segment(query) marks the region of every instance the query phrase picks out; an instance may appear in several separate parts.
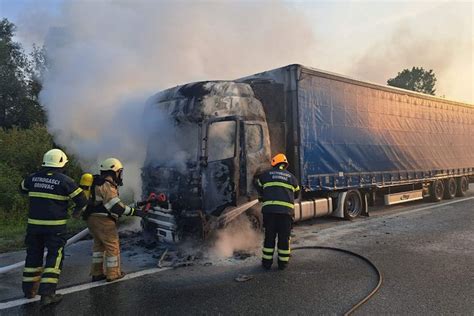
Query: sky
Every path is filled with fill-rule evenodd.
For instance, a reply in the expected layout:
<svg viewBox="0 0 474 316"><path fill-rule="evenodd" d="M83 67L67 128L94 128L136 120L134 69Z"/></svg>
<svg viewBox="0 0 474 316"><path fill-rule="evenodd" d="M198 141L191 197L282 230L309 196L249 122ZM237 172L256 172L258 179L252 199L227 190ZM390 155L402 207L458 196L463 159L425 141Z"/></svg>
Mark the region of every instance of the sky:
<svg viewBox="0 0 474 316"><path fill-rule="evenodd" d="M312 67L338 73L358 79L383 84L403 69L418 66L434 70L438 78L437 95L474 104L473 88L474 59L474 32L473 28L474 6L473 1L425 1L421 0L403 1L368 1L337 0L333 1L283 1L286 7L297 10L310 26L313 34L307 40L314 43L310 54L292 56L297 60L284 61L284 65L299 62ZM50 27L59 22L66 0L0 0L0 17L6 17L18 26L18 38L27 49L33 43L43 43ZM76 7L82 4L97 4L111 1L85 0L74 0ZM217 3L217 1L193 1L204 6ZM122 1L120 3L148 3L153 1ZM226 1L244 5L249 2ZM255 71L266 70L256 67Z"/></svg>
<svg viewBox="0 0 474 316"><path fill-rule="evenodd" d="M360 1L356 0L324 1L237 1L227 0L201 1L179 0L174 1L130 0L0 0L0 17L5 17L17 25L16 39L28 50L34 44L47 47L48 70L42 77L43 88L39 98L48 116L48 131L53 135L55 142L77 158L84 169L94 172L97 162L110 156L119 157L125 166L125 182L132 194L140 196L140 177L150 135L158 148L169 148L174 138L166 124L166 115L143 116L146 99L164 88L201 80L230 80L295 63L383 85L400 71L415 66L433 70L438 80L436 94L453 100L474 103L473 88L473 37L473 1Z"/></svg>

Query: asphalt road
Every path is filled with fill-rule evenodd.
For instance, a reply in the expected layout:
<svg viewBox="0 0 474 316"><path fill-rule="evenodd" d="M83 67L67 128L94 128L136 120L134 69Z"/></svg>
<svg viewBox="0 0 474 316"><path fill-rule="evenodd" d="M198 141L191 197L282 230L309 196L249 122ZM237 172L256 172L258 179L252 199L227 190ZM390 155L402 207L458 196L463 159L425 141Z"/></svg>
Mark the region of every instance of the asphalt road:
<svg viewBox="0 0 474 316"><path fill-rule="evenodd" d="M203 262L190 267L165 270L119 282L66 294L63 303L41 311L37 302L0 310L0 315L134 315L139 314L184 315L285 314L342 314L366 295L376 284L376 275L370 266L358 258L332 251L331 250L294 250L291 265L287 271L262 271L259 267L257 257L210 265ZM318 219L308 223L297 225L294 230L293 247L318 245L344 248L358 253L372 260L383 273L384 282L379 292L354 314L361 315L376 315L385 314L408 315L474 314L474 231L474 195L471 190L467 197L434 204L418 202L394 207L374 208L370 217L348 222L335 219ZM67 258L62 287L67 287L78 280L67 280L68 275L75 275L71 268L75 263L79 266L74 254ZM5 288L0 287L0 301L10 301L18 295L9 294L14 289L12 285ZM16 278L17 286L21 271L0 278L1 287ZM134 264L136 270L150 268L156 264L139 257L140 269ZM241 274L249 276L250 280L240 283L234 279ZM87 272L78 268L79 279L87 278ZM134 261L134 255L127 260Z"/></svg>

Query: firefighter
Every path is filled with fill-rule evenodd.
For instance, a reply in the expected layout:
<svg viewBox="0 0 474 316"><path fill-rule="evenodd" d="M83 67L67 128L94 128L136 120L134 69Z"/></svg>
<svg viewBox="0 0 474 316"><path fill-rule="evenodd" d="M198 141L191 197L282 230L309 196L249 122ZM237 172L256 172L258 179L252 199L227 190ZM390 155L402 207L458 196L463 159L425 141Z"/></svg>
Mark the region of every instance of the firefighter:
<svg viewBox="0 0 474 316"><path fill-rule="evenodd" d="M87 204L87 200L81 188L70 178L63 173L68 158L64 152L58 149L52 149L44 154L41 170L26 177L21 183L21 190L29 195L29 208L25 243L27 247L22 286L25 298L34 298L38 292L41 296L40 305L44 306L60 302L63 296L55 293L64 258L64 248L66 241L66 224L68 216L68 201L71 200L76 204L72 215L77 216ZM45 263L43 267L44 248L48 249Z"/></svg>
<svg viewBox="0 0 474 316"><path fill-rule="evenodd" d="M117 158L109 158L100 163L100 175L94 176L89 204L84 215L89 229L94 239L91 270L92 282L98 281L106 279L109 282L123 278L126 274L121 271L120 262L120 249L117 225L118 218L123 215L132 216L143 216L142 211L133 207L125 205L119 198L119 194L118 187L123 185L122 177L123 169L122 163ZM105 260L105 271L104 268L104 258Z"/></svg>
<svg viewBox="0 0 474 316"><path fill-rule="evenodd" d="M262 202L263 224L265 231L265 237L262 252L262 267L268 270L272 267L275 244L275 240L278 236L278 269L283 270L287 267L290 256L290 237L294 212L294 201L300 189L295 176L287 170L288 164L287 158L284 154L280 153L273 157L271 162L272 168L258 176L256 180L256 186Z"/></svg>

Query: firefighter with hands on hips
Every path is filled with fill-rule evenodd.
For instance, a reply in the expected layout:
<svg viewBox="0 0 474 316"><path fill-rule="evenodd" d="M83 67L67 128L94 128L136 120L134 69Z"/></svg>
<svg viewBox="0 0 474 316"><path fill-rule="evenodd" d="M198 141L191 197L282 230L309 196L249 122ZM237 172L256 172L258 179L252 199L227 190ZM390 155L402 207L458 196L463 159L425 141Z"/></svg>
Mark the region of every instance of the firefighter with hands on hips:
<svg viewBox="0 0 474 316"><path fill-rule="evenodd" d="M263 225L265 230L265 237L262 252L262 267L268 270L272 267L275 244L275 239L278 238L277 250L278 254L278 269L283 270L287 267L290 257L290 236L292 227L294 211L294 200L297 196L300 189L296 178L293 174L286 170L288 166L288 162L285 154L279 153L273 157L271 162L272 168L256 177L256 187L262 202Z"/></svg>
<svg viewBox="0 0 474 316"><path fill-rule="evenodd" d="M63 296L55 293L64 260L64 247L66 243L66 226L68 215L68 204L70 199L76 204L72 215L76 217L87 205L87 199L82 189L70 178L63 173L64 168L68 161L66 154L58 149L52 149L44 154L41 170L26 177L21 183L21 191L29 195L29 207L25 243L27 247L22 286L25 298L34 298L38 292L41 296L40 304L44 306L60 302ZM48 249L46 259L43 267L44 248Z"/></svg>
<svg viewBox="0 0 474 316"><path fill-rule="evenodd" d="M120 259L120 247L117 226L117 222L120 217L124 215L129 216L144 216L144 211L124 204L119 197L118 187L123 185L122 177L123 173L123 165L117 158L109 158L100 163L100 175L94 175L92 183L89 202L86 210L84 216L93 239L92 265L91 270L92 282L106 279L109 282L123 278L126 274L121 270Z"/></svg>

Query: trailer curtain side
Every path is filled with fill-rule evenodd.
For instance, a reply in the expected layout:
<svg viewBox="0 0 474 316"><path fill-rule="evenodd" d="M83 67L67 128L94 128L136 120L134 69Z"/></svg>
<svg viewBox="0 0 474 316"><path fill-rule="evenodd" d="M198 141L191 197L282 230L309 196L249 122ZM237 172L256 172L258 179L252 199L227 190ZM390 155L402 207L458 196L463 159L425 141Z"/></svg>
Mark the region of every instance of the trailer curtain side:
<svg viewBox="0 0 474 316"><path fill-rule="evenodd" d="M287 132L297 132L297 136L288 138L287 148L297 148L298 172L301 183L307 191L333 190L357 187L385 186L404 183L419 182L438 177L457 175L474 175L474 107L470 105L441 99L399 89L375 85L327 73L323 73L298 65L292 65L253 76L270 79L285 85L287 114L286 121L297 128ZM296 143L292 147L291 138ZM296 100L293 96L296 87Z"/></svg>

